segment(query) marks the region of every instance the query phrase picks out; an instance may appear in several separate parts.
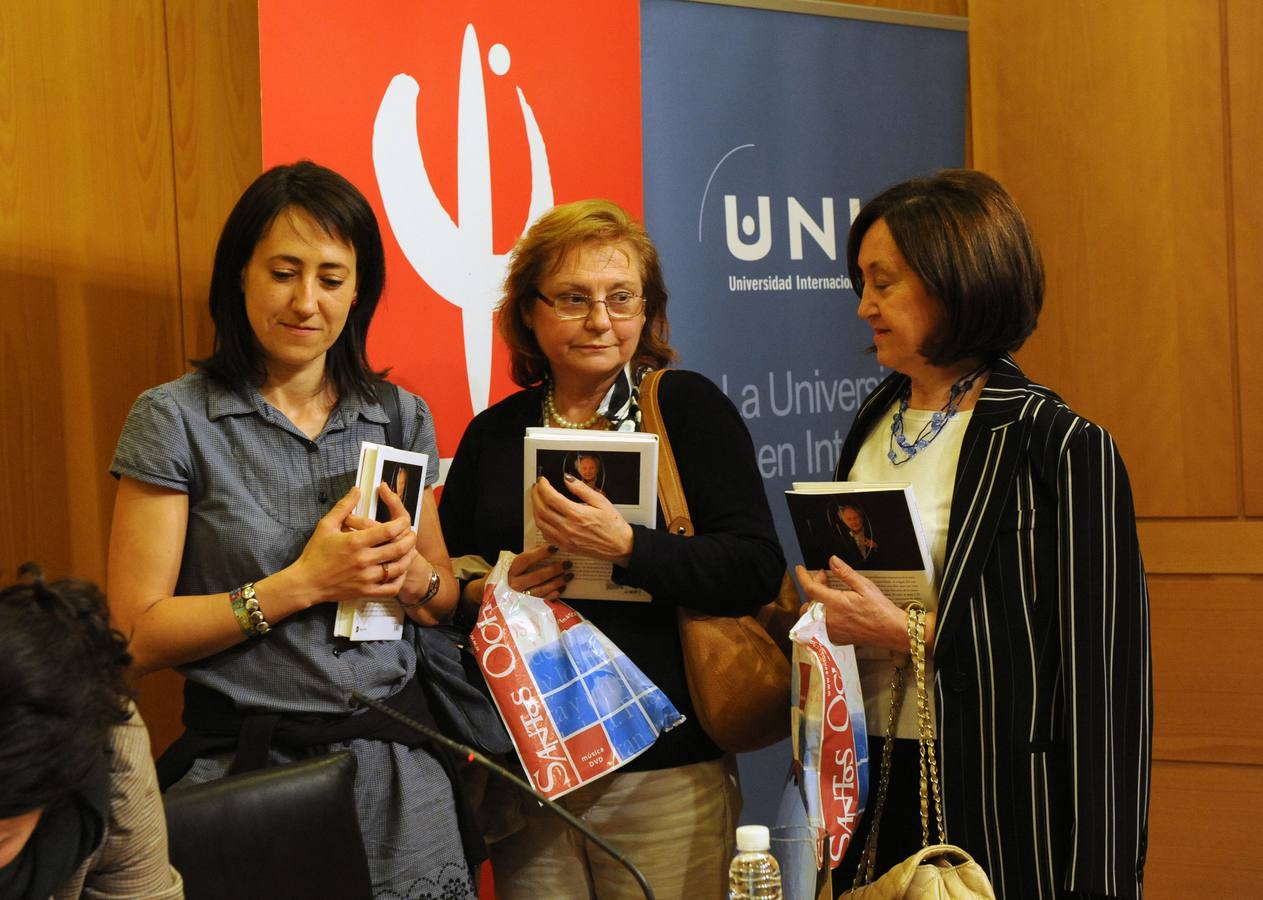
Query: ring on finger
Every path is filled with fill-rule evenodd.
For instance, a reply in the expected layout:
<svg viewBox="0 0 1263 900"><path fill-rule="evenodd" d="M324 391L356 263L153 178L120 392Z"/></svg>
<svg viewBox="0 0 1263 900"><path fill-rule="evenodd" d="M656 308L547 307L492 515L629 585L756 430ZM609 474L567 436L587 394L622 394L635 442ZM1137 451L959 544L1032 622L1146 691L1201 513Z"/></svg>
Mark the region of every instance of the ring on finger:
<svg viewBox="0 0 1263 900"><path fill-rule="evenodd" d="M387 583L390 579L390 575L388 565L384 562L381 563L382 570L382 574L381 583Z"/></svg>

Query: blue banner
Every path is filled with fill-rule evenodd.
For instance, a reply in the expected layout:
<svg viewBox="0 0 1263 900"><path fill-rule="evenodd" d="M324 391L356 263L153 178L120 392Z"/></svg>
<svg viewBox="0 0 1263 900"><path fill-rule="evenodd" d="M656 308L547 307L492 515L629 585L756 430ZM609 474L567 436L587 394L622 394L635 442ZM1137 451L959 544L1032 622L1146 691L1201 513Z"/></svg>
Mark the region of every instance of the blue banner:
<svg viewBox="0 0 1263 900"><path fill-rule="evenodd" d="M862 203L890 184L916 174L964 164L967 40L964 32L667 0L642 2L643 159L646 224L661 253L670 295L669 317L682 365L705 373L723 388L747 420L788 557L798 556L782 493L793 480L830 480L840 445L859 402L885 373L866 353L871 332L856 316L857 299L847 278L845 244L850 222Z"/></svg>
<svg viewBox="0 0 1263 900"><path fill-rule="evenodd" d="M845 244L850 222L862 204L891 183L941 168L963 166L968 65L966 33L959 31L668 0L643 0L641 8L644 196L646 224L660 251L670 295L671 335L684 367L703 372L724 389L748 424L783 546L791 564L801 559L782 493L793 481L828 480L858 404L886 373L865 352L871 341L847 275ZM772 824L785 763L766 758L746 766L744 820Z"/></svg>

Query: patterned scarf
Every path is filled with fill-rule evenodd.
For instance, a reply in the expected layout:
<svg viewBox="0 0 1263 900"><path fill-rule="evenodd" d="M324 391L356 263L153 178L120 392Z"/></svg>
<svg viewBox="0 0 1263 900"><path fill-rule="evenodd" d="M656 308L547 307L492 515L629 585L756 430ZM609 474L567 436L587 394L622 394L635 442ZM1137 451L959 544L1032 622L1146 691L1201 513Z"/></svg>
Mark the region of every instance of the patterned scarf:
<svg viewBox="0 0 1263 900"><path fill-rule="evenodd" d="M639 391L641 380L649 370L648 366L641 365L633 372L630 362L621 371L599 406L598 411L610 421L610 430L615 431L635 432L639 430L641 415L639 404Z"/></svg>
<svg viewBox="0 0 1263 900"><path fill-rule="evenodd" d="M641 365L634 370L629 362L620 372L598 406L597 413L609 420L609 431L635 432L639 430L641 419L639 403L639 391L641 380L650 370L649 366ZM547 423L548 419L546 411L541 411L541 421Z"/></svg>

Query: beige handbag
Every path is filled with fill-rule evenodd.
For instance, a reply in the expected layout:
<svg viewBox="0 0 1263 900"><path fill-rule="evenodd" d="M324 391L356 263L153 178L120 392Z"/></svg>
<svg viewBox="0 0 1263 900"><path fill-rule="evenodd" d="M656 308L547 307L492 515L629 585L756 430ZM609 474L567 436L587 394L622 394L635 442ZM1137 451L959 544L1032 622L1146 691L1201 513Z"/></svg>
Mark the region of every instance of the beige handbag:
<svg viewBox="0 0 1263 900"><path fill-rule="evenodd" d="M750 616L714 616L680 607L678 613L680 635L690 696L701 727L720 749L730 752L748 752L773 744L789 735L790 672L788 631L797 620L799 603L798 592L786 572L777 596ZM647 374L640 384L640 405L643 429L659 436L658 496L671 533L693 535L693 527L673 454L657 402L658 383L668 370L662 369Z"/></svg>
<svg viewBox="0 0 1263 900"><path fill-rule="evenodd" d="M854 887L840 896L861 900L995 900L995 893L985 873L966 851L946 842L933 730L925 673L925 610L917 603L908 608L908 633L917 689L920 754L920 804L923 848L873 882L879 825L886 798L897 721L903 694L903 668L896 668L892 678L890 712L884 743L883 762L871 827L857 870ZM930 810L931 806L940 843L930 845Z"/></svg>

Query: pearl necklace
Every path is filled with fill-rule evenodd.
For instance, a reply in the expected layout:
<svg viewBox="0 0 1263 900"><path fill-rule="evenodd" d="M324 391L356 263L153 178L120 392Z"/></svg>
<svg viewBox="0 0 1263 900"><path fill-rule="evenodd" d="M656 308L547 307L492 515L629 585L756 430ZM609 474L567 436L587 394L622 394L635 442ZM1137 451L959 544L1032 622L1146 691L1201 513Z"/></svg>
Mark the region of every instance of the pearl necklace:
<svg viewBox="0 0 1263 900"><path fill-rule="evenodd" d="M560 427L571 429L589 429L604 417L599 411L583 422L576 423L564 417L557 411L554 401L554 386L550 381L545 397L544 405L546 416Z"/></svg>

